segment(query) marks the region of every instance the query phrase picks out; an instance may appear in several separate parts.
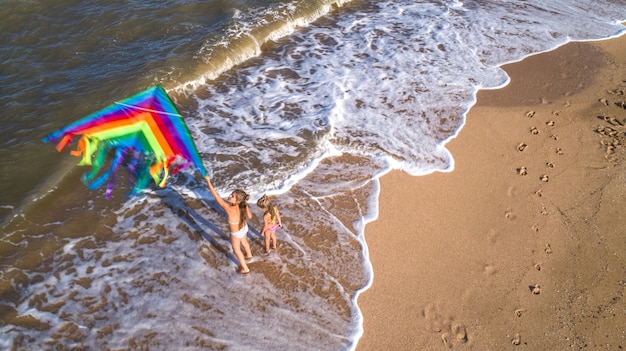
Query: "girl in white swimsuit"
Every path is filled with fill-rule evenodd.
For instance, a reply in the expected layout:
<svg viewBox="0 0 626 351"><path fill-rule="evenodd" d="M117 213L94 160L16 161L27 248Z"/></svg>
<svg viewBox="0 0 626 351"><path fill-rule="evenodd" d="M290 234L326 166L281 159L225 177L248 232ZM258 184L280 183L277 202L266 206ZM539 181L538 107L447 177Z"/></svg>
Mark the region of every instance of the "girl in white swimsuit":
<svg viewBox="0 0 626 351"><path fill-rule="evenodd" d="M249 195L240 189L235 190L232 194L230 194L227 201L219 197L212 184L208 175L205 178L209 189L212 195L220 206L224 209L227 214L228 221L231 234L231 244L236 257L241 266L240 274L248 274L250 271L245 260L252 258L250 247L247 238L248 227L247 220L252 217L247 201L249 200ZM245 252L245 256L241 249L243 247Z"/></svg>

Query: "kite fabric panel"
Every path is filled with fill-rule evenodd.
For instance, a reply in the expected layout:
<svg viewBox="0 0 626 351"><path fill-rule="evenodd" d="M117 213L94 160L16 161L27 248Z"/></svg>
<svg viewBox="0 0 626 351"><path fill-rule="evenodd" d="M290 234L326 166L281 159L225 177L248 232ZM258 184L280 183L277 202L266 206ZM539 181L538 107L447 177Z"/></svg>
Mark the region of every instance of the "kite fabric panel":
<svg viewBox="0 0 626 351"><path fill-rule="evenodd" d="M91 171L84 174L81 179L91 190L101 186L109 180L106 195L109 199L115 180L116 172L120 166L126 166L134 183L132 195L148 187L151 180L161 187L165 186L169 174L174 174L182 168L192 165L205 177L206 171L190 133L180 114L163 88L159 86L154 86L109 106L48 135L43 141L57 144L56 148L60 152L70 143L75 136L80 136L76 149L70 153L75 156L83 156L79 165L92 166ZM110 154L114 154L109 167L100 174Z"/></svg>

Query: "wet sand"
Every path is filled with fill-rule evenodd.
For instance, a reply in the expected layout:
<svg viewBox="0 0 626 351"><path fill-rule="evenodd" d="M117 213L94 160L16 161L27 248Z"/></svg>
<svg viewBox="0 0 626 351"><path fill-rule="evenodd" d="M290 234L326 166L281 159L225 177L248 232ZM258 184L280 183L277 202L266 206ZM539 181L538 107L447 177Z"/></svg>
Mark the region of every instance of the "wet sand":
<svg viewBox="0 0 626 351"><path fill-rule="evenodd" d="M574 43L503 67L510 75L512 82L502 89L481 91L460 134L446 145L455 159L455 171L414 177L394 171L381 179L380 218L364 229L374 273L373 286L359 296L358 303L364 315L364 333L357 346L358 351L381 350L499 350L512 349L555 350L626 350L626 150L626 36L605 41Z"/></svg>

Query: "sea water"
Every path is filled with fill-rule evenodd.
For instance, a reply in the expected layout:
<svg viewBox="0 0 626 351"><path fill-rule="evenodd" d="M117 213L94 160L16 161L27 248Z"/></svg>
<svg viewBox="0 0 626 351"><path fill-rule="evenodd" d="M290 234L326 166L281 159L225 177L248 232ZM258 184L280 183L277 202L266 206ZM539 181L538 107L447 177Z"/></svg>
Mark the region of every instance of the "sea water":
<svg viewBox="0 0 626 351"><path fill-rule="evenodd" d="M394 168L417 176L437 171L453 171L455 161L444 145L460 131L478 90L502 87L509 80L499 66L574 40L595 40L620 35L626 3L608 0L502 1L202 1L6 1L1 5L0 42L0 122L3 137L0 141L0 212L2 227L0 234L0 349L109 349L354 350L362 331L357 295L373 280L364 232L367 223L377 218L378 177ZM82 186L76 159L40 142L46 134L155 83L164 86L181 112L221 196L239 187L250 193L253 216L248 237L255 257L250 261L251 275L239 276L224 215L199 176L189 169L172 177L166 189L150 188L139 196L126 197L129 187L122 174L110 200L104 200L104 191L91 191ZM253 204L264 192L275 198L285 226L278 230L279 249L265 256L259 231L261 211Z"/></svg>

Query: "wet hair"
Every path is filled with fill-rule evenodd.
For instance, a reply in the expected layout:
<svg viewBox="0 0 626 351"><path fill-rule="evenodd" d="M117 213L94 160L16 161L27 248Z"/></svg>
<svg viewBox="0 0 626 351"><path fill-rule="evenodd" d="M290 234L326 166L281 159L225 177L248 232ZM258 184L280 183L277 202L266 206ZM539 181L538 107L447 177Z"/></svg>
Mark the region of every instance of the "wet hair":
<svg viewBox="0 0 626 351"><path fill-rule="evenodd" d="M257 202L257 206L261 208L266 210L270 215L272 220L273 222L276 218L276 207L270 199L265 193Z"/></svg>
<svg viewBox="0 0 626 351"><path fill-rule="evenodd" d="M233 193L234 195L236 200L239 201L238 206L240 211L240 215L239 228L243 228L246 222L247 215L246 210L247 206L247 200L248 202L250 196L243 190L241 189L236 189Z"/></svg>

